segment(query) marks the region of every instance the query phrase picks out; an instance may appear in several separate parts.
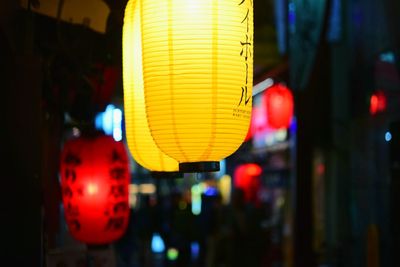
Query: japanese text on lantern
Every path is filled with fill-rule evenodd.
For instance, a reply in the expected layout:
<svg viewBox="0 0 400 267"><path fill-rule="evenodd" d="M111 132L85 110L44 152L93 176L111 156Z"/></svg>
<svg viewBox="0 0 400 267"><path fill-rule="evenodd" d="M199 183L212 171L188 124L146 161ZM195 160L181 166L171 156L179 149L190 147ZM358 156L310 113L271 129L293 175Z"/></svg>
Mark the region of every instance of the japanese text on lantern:
<svg viewBox="0 0 400 267"><path fill-rule="evenodd" d="M252 55L251 56L252 50L251 51L252 43L252 38L250 32L250 23L251 23L249 15L250 15L250 10L248 2L252 5L251 0L240 0L239 6L247 5L246 12L244 17L240 23L246 25L246 31L243 37L240 41L241 47L240 56L244 59L245 69L246 69L245 74L245 78L244 83L241 87L241 95L238 106L244 104L246 107L252 96L248 90L249 74L249 59Z"/></svg>
<svg viewBox="0 0 400 267"><path fill-rule="evenodd" d="M71 152L68 152L63 160L66 167L64 171L64 178L65 180L64 185L62 188L62 193L64 201L65 214L70 226L74 228L75 231L79 231L81 227L81 224L79 220L79 213L80 215L79 206L73 201L76 200L76 194L83 193L80 191L73 190L75 182L77 178L76 172L76 168L82 163L81 158L77 155Z"/></svg>
<svg viewBox="0 0 400 267"><path fill-rule="evenodd" d="M109 217L107 222L105 226L105 231L114 231L122 229L125 223L126 218L126 214L129 208L128 206L128 202L125 200L128 194L128 189L126 185L126 181L128 177L129 172L127 168L127 160L125 156L120 152L113 148L112 154L110 160L110 167L109 176L110 180L109 199L110 202L107 206L104 214Z"/></svg>

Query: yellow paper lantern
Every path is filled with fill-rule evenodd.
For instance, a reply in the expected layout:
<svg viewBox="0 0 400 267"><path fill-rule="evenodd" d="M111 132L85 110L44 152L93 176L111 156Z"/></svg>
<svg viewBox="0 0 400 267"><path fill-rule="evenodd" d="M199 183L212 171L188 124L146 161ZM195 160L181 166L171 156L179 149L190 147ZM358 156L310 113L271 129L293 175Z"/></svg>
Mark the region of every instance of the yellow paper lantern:
<svg viewBox="0 0 400 267"><path fill-rule="evenodd" d="M129 1L126 9L128 13L135 12L125 17L125 23L123 31L123 72L125 123L127 140L129 149L135 161L144 167L152 171L161 172L174 172L178 171L178 162L163 153L156 145L151 135L146 116L143 84L142 58L139 9L134 9L134 1Z"/></svg>
<svg viewBox="0 0 400 267"><path fill-rule="evenodd" d="M138 40L131 41L140 43L141 56L136 63L142 65L134 70L140 74L125 75L129 79L142 76L145 96L146 114L152 137L157 145L164 153L178 161L180 171L213 171L219 169L219 161L233 153L242 143L246 135L250 120L252 103L253 47L253 9L251 0L168 0L162 1L130 0L125 13L125 31L139 31ZM124 47L124 57L128 56L136 46L127 44ZM124 87L125 91L132 88Z"/></svg>

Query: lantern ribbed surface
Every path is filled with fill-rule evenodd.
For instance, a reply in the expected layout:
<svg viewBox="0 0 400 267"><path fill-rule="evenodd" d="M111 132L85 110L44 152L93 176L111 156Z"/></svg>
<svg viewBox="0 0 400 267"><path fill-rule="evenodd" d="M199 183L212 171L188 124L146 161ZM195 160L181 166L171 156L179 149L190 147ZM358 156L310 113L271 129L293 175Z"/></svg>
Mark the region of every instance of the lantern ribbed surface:
<svg viewBox="0 0 400 267"><path fill-rule="evenodd" d="M137 1L129 1L126 8L125 21L123 31L123 71L124 93L124 101L125 119L126 135L129 149L135 161L144 167L152 171L167 172L178 171L178 162L168 156L159 149L155 143L151 135L146 115L143 82L142 49L140 19L140 9L134 7Z"/></svg>
<svg viewBox="0 0 400 267"><path fill-rule="evenodd" d="M128 224L129 214L129 192L128 192L130 177L127 154L124 145L120 142L114 141L112 137L106 136L97 136L93 137L79 138L68 140L64 145L61 157L61 164L60 168L61 180L61 187L65 218L69 231L74 238L87 244L108 244L118 239L124 234Z"/></svg>
<svg viewBox="0 0 400 267"><path fill-rule="evenodd" d="M252 102L253 52L253 9L251 0L168 0L164 1L130 0L125 15L125 28L131 27L132 32L140 27L141 57L142 67L134 70L142 73L147 118L152 137L159 148L165 153L180 163L219 161L231 154L240 146L246 135L250 121ZM124 60L131 60L126 58L128 54L125 50L132 50L135 46L126 44L124 48ZM139 16L140 20L134 20L129 16ZM137 76L132 74L131 80ZM125 86L124 90L131 90ZM140 25L132 26L131 23Z"/></svg>

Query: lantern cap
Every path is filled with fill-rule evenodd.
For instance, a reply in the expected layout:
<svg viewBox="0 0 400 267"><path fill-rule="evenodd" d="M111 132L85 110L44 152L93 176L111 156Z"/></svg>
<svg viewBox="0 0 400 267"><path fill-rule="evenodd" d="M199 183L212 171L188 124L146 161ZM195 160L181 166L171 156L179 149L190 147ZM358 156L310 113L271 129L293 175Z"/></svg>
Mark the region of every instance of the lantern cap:
<svg viewBox="0 0 400 267"><path fill-rule="evenodd" d="M179 171L182 172L186 173L201 172L215 172L220 170L220 166L219 162L215 161L205 161L201 162L189 162L179 163Z"/></svg>
<svg viewBox="0 0 400 267"><path fill-rule="evenodd" d="M158 171L152 171L151 174L152 177L156 179L178 179L183 178L183 173L181 172L176 172Z"/></svg>

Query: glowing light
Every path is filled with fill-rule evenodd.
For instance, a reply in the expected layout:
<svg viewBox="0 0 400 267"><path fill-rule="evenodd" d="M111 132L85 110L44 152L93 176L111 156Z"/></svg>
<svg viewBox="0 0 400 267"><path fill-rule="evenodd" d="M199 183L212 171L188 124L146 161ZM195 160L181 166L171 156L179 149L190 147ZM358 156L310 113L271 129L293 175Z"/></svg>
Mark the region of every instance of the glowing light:
<svg viewBox="0 0 400 267"><path fill-rule="evenodd" d="M199 215L201 212L201 198L202 188L200 184L196 184L198 185L193 185L191 189L192 213L195 215Z"/></svg>
<svg viewBox="0 0 400 267"><path fill-rule="evenodd" d="M110 104L110 105L107 106L105 111L103 114L103 116L102 127L105 133L105 134L110 135L113 133L113 111L115 107L115 106Z"/></svg>
<svg viewBox="0 0 400 267"><path fill-rule="evenodd" d="M134 184L130 184L129 187L129 193L132 194L136 194L139 192L139 188L138 185Z"/></svg>
<svg viewBox="0 0 400 267"><path fill-rule="evenodd" d="M208 196L214 196L218 195L218 190L216 188L212 187L207 187L204 192L205 195Z"/></svg>
<svg viewBox="0 0 400 267"><path fill-rule="evenodd" d="M384 62L391 63L395 63L395 56L393 52L385 52L387 53L382 53L380 56L380 60Z"/></svg>
<svg viewBox="0 0 400 267"><path fill-rule="evenodd" d="M277 130L275 134L275 137L276 141L280 142L281 141L285 141L287 137L287 131L284 129L280 129L282 130Z"/></svg>
<svg viewBox="0 0 400 267"><path fill-rule="evenodd" d="M77 127L73 127L72 130L72 135L75 137L79 137L80 135L80 131Z"/></svg>
<svg viewBox="0 0 400 267"><path fill-rule="evenodd" d="M227 175L223 175L219 181L219 189L221 193L222 198L222 202L225 204L228 204L230 200L231 190L231 180L232 180L231 176Z"/></svg>
<svg viewBox="0 0 400 267"><path fill-rule="evenodd" d="M247 164L246 167L246 171L245 169L246 174L252 176L256 176L260 175L262 171L260 167L258 165L254 164Z"/></svg>
<svg viewBox="0 0 400 267"><path fill-rule="evenodd" d="M292 91L282 84L276 84L267 90L264 96L264 99L266 107L267 117L268 123L270 127L276 129L285 128L287 129L290 125L293 116L294 108L294 101Z"/></svg>
<svg viewBox="0 0 400 267"><path fill-rule="evenodd" d="M373 115L374 115L380 112L384 112L385 111L387 106L387 102L386 95L381 91L377 91L371 96L370 101L370 114Z"/></svg>
<svg viewBox="0 0 400 267"><path fill-rule="evenodd" d="M154 184L141 184L139 187L139 192L143 194L152 194L156 192L156 188Z"/></svg>
<svg viewBox="0 0 400 267"><path fill-rule="evenodd" d="M167 251L167 256L168 260L173 261L174 261L178 258L179 254L179 251L175 248L169 248Z"/></svg>
<svg viewBox="0 0 400 267"><path fill-rule="evenodd" d="M392 138L392 135L389 131L385 133L385 140L386 142L390 142Z"/></svg>
<svg viewBox="0 0 400 267"><path fill-rule="evenodd" d="M131 194L130 192L129 197L129 207L131 208L135 208L137 204L137 198L136 194Z"/></svg>
<svg viewBox="0 0 400 267"><path fill-rule="evenodd" d="M98 114L95 119L95 127L98 129L102 129L106 135L112 135L115 141L121 141L122 139L122 113L121 109L115 107L115 106L111 104L107 106L105 111Z"/></svg>
<svg viewBox="0 0 400 267"><path fill-rule="evenodd" d="M87 191L89 195L94 195L98 193L98 186L96 184L90 183L87 186Z"/></svg>
<svg viewBox="0 0 400 267"><path fill-rule="evenodd" d="M200 247L198 242L192 242L191 245L191 250L192 260L196 260L199 257Z"/></svg>
<svg viewBox="0 0 400 267"><path fill-rule="evenodd" d="M262 173L262 168L258 165L254 163L248 163L240 165L235 169L234 174L234 186L243 190L245 195L245 200L248 202L258 201L258 193L260 189L261 185L260 177Z"/></svg>
<svg viewBox="0 0 400 267"><path fill-rule="evenodd" d="M121 128L122 120L122 112L119 108L113 110L113 137L115 141L121 141L122 139L122 126Z"/></svg>
<svg viewBox="0 0 400 267"><path fill-rule="evenodd" d="M146 194L154 194L156 191L156 186L153 184L139 184L141 185L134 184L130 184L129 187L129 193L132 194L139 194L137 193Z"/></svg>
<svg viewBox="0 0 400 267"><path fill-rule="evenodd" d="M101 112L97 114L95 118L95 128L99 130L102 129L103 129L103 122L104 112Z"/></svg>
<svg viewBox="0 0 400 267"><path fill-rule="evenodd" d="M152 252L155 253L163 253L165 250L165 245L163 240L159 234L158 233L154 233L152 237L151 246Z"/></svg>

